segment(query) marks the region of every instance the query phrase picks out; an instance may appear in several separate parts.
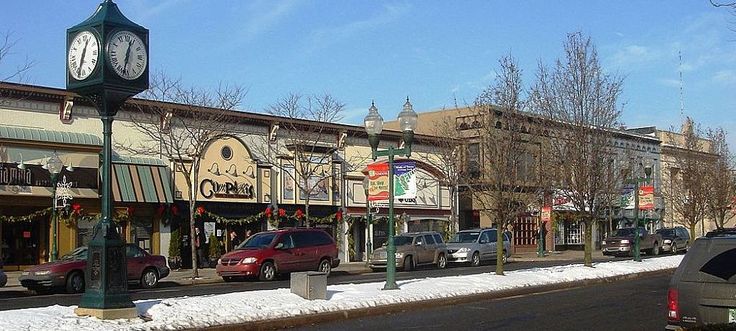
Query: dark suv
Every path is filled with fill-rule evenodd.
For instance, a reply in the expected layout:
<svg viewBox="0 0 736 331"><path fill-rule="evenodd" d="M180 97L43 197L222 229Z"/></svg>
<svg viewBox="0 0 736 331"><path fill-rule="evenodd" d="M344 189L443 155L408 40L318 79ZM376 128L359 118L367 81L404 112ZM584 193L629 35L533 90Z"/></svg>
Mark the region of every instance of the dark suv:
<svg viewBox="0 0 736 331"><path fill-rule="evenodd" d="M321 229L310 229L293 228L273 231L261 232L250 237L235 249L221 257L216 267L217 274L227 281L231 281L238 277L257 277L262 280L272 280L279 274L301 271L317 270L329 274L340 262L335 241L331 236Z"/></svg>
<svg viewBox="0 0 736 331"><path fill-rule="evenodd" d="M680 226L672 228L662 228L655 231L662 236L663 241L661 246L664 251L668 251L673 254L676 254L680 251L686 252L689 248L691 239L688 230L683 227Z"/></svg>
<svg viewBox="0 0 736 331"><path fill-rule="evenodd" d="M736 329L736 228L714 230L703 237L696 239L689 250L682 260L670 283L667 297L668 309L668 324L665 330L682 330L711 324L714 330L729 330Z"/></svg>

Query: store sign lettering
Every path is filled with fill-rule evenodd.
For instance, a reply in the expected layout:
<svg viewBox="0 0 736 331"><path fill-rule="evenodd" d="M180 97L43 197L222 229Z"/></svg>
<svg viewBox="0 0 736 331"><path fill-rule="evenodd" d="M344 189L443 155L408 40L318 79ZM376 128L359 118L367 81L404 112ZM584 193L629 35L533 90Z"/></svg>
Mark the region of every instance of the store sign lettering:
<svg viewBox="0 0 736 331"><path fill-rule="evenodd" d="M11 185L32 186L32 172L30 168L22 170L18 168L12 164L0 164L0 185Z"/></svg>
<svg viewBox="0 0 736 331"><path fill-rule="evenodd" d="M200 193L204 198L209 199L214 197L219 198L238 198L251 199L255 196L253 185L246 183L230 182L220 183L211 179L205 179L200 184Z"/></svg>

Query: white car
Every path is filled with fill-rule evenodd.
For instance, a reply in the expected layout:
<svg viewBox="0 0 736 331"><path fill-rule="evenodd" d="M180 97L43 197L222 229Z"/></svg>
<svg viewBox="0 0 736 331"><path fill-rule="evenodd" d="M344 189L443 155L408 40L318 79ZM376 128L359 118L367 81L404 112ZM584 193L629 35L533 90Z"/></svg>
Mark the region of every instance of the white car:
<svg viewBox="0 0 736 331"><path fill-rule="evenodd" d="M447 261L450 263L470 263L471 266L478 266L485 261L495 261L497 256L497 233L495 228L485 228L481 229L465 230L457 232L447 243L448 256ZM510 247L510 237L505 233L503 233L504 242L503 243L503 249L502 262L506 263L511 254Z"/></svg>

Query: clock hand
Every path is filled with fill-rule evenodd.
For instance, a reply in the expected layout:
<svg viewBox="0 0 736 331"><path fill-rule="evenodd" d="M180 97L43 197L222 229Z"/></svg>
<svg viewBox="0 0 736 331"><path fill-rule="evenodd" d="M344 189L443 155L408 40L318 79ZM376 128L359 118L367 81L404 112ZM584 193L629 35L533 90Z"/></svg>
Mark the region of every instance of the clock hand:
<svg viewBox="0 0 736 331"><path fill-rule="evenodd" d="M130 41L127 50L126 48L126 53L124 58L124 62L123 71L125 73L127 72L127 68L130 52L131 47L132 49L132 43L133 45L134 41L133 39L132 41Z"/></svg>
<svg viewBox="0 0 736 331"><path fill-rule="evenodd" d="M89 42L89 39L87 39L87 40L85 43L82 54L80 58L80 62L77 71L77 76L81 76L82 65L83 65L87 47Z"/></svg>

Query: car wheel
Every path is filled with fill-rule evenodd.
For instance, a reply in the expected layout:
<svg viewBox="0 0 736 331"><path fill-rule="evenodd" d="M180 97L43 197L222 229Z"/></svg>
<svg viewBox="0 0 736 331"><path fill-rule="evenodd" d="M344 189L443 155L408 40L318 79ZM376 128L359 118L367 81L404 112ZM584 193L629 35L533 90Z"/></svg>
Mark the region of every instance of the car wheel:
<svg viewBox="0 0 736 331"><path fill-rule="evenodd" d="M231 282L235 281L235 277L233 276L224 276L222 277L225 282Z"/></svg>
<svg viewBox="0 0 736 331"><path fill-rule="evenodd" d="M331 264L330 260L325 258L326 259L322 259L319 264L318 271L324 273L328 276L330 275L331 271Z"/></svg>
<svg viewBox="0 0 736 331"><path fill-rule="evenodd" d="M140 280L141 286L142 287L147 289L154 288L158 284L159 278L157 271L151 268L144 270Z"/></svg>
<svg viewBox="0 0 736 331"><path fill-rule="evenodd" d="M259 279L263 281L271 281L275 279L276 274L276 270L274 264L271 262L265 262L261 267L259 275Z"/></svg>
<svg viewBox="0 0 736 331"><path fill-rule="evenodd" d="M481 261L480 262L480 257L478 252L474 252L471 258L471 266L475 267L479 266Z"/></svg>
<svg viewBox="0 0 736 331"><path fill-rule="evenodd" d="M502 254L502 264L504 264L508 263L508 260L507 255L505 249Z"/></svg>
<svg viewBox="0 0 736 331"><path fill-rule="evenodd" d="M76 271L68 275L66 282L66 293L82 293L85 289L84 276L82 272Z"/></svg>
<svg viewBox="0 0 736 331"><path fill-rule="evenodd" d="M404 260L403 269L405 271L411 271L413 268L413 259L411 256L407 256Z"/></svg>
<svg viewBox="0 0 736 331"><path fill-rule="evenodd" d="M675 254L679 253L677 251L677 247L675 243L674 242L671 246L671 254L675 255Z"/></svg>
<svg viewBox="0 0 736 331"><path fill-rule="evenodd" d="M656 256L659 255L659 251L660 249L659 244L655 242L654 245L654 247L652 249L652 255Z"/></svg>
<svg viewBox="0 0 736 331"><path fill-rule="evenodd" d="M446 268L447 263L447 259L445 255L444 254L440 254L438 257L437 266L439 269L443 269Z"/></svg>

